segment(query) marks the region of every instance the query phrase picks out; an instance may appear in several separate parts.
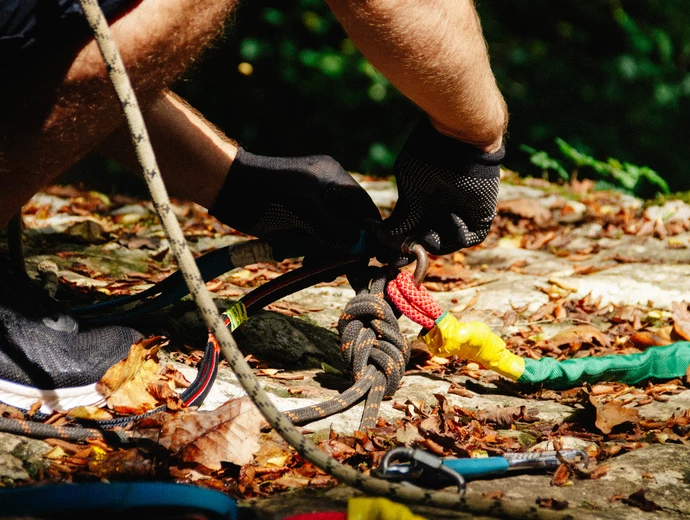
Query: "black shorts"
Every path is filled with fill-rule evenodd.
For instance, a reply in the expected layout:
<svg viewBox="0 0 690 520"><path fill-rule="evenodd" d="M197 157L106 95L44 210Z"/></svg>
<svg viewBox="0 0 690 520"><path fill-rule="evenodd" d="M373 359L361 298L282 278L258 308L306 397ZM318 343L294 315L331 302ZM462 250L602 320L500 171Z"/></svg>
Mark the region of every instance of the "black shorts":
<svg viewBox="0 0 690 520"><path fill-rule="evenodd" d="M0 0L0 81L3 72L23 67L32 68L32 61L44 51L56 51L63 48L72 50L90 39L91 31L85 19L78 0ZM142 0L98 0L108 20L112 21L140 2Z"/></svg>

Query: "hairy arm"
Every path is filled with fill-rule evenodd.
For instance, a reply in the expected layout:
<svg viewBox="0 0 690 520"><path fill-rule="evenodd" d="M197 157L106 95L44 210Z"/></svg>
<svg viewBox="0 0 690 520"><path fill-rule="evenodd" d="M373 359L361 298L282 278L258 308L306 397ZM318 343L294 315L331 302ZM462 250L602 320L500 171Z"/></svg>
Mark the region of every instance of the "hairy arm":
<svg viewBox="0 0 690 520"><path fill-rule="evenodd" d="M237 145L185 101L167 89L164 94L144 110L143 114L162 174L168 188L172 194L194 201L208 208L213 204L224 182L228 171L237 153ZM124 125L102 142L98 149L99 152L114 159L135 173L140 173L140 167L132 146L129 131Z"/></svg>
<svg viewBox="0 0 690 520"><path fill-rule="evenodd" d="M498 151L507 123L507 110L491 70L486 45L472 0L325 0L364 56L405 95L427 113L436 129L440 132L490 152Z"/></svg>

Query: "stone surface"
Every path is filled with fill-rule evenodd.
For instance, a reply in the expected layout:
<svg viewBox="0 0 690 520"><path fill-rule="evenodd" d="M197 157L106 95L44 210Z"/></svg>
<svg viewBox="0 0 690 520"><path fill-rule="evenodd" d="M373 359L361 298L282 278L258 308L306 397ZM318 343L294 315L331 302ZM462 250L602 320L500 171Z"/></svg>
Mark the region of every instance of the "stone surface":
<svg viewBox="0 0 690 520"><path fill-rule="evenodd" d="M467 320L482 320L500 332L503 313L521 306L533 311L549 300L544 290L554 285L571 288L570 298L601 297L604 304L638 304L668 310L674 301L690 300L690 232L674 236L674 243L654 237L624 235L600 238L601 226L587 221L586 209L574 202L561 220L570 225L571 240L561 247L567 252L589 251L575 260L546 249L535 251L520 248L513 236L498 242L497 246L464 252L474 280L469 287L433 293L440 305ZM598 480L577 480L570 486L551 487L549 474L519 475L469 483L468 496L501 490L505 499L533 506L538 497L565 500L574 518L690 519L690 448L680 444L654 444L610 459L608 475ZM284 299L306 310L295 319L268 312L253 317L236 335L243 352L268 361L272 368L283 368L299 379L286 381L261 375L260 380L277 408L286 410L324 401L350 386L334 332L340 312L355 293L347 284L312 287ZM549 400L534 400L508 395L493 383L457 376L445 377L411 371L391 400L382 403L381 417L392 422L404 414L392 406L396 403L436 404L435 394L445 395L451 403L470 410L491 410L508 406L538 408L538 419L559 423L576 413L578 407ZM273 519L316 509L343 508L353 490L341 487L326 491L306 490L251 502L260 518ZM205 343L206 331L192 303L187 301L148 320L149 328L197 345ZM64 249L86 253L85 264L96 271L99 266L112 272L145 271L148 253L110 245L85 247L75 242ZM0 435L0 465L12 479L28 477L26 461L41 457L41 445L34 445L34 455L24 457L17 438ZM357 429L363 405L359 404L342 414L310 424L306 429L317 440L332 430L346 435ZM637 408L642 418L664 420L690 407L690 389ZM501 201L530 198L545 208L560 211L566 206L562 196L533 187L502 185ZM245 395L235 376L223 366L203 408L212 409L232 398ZM29 254L30 267L47 258L55 261L64 271L60 273L76 284L99 286L100 280L69 271L65 259L46 254ZM391 182L365 182L365 186L379 206L389 209L396 197L396 188ZM687 218L689 206L675 203L661 209L647 208L649 218ZM662 509L647 513L620 500L641 490ZM204 237L192 244L195 253L236 242L238 237ZM414 508L429 518L482 518L457 512ZM84 220L61 217L51 224L50 233L56 236ZM134 222L150 213L136 205L120 208L120 217ZM539 440L522 432L501 431L502 436L517 436L525 448ZM404 318L400 319L401 331L413 339L420 327ZM157 227L149 236L157 239L157 251L164 253L167 243ZM452 382L468 389L466 396L447 394ZM571 323L555 323L543 327L547 337ZM567 446L586 448L587 441L565 438ZM628 207L641 207L638 199L625 198L621 204ZM195 371L179 363L175 365L191 380ZM46 196L45 203L60 208L60 199ZM577 274L581 267L597 266L591 274ZM324 373L322 362L344 373ZM218 299L219 308L224 308L228 300ZM519 261L520 270L506 270ZM537 444L536 448L551 448L546 444Z"/></svg>
<svg viewBox="0 0 690 520"><path fill-rule="evenodd" d="M0 452L0 481L7 479L12 481L17 480L24 480L29 478L29 473L24 468L21 460L10 453Z"/></svg>
<svg viewBox="0 0 690 520"><path fill-rule="evenodd" d="M606 476L596 480L576 479L570 486L551 486L551 476L543 474L516 474L491 480L472 481L467 484L467 494L469 498L502 493L503 501L528 507L534 505L537 499L553 499L567 502L567 508L563 511L576 519L627 520L672 520L690 518L690 447L674 445L654 445L615 457L608 462L609 470ZM293 514L318 510L345 510L347 498L359 495L354 490L342 487L326 492L314 492L306 490L246 502L258 512L260 519L277 520ZM413 510L429 519L444 518L470 519L484 517L417 506L412 506ZM622 501L643 489L645 498L655 503L660 509L648 513Z"/></svg>
<svg viewBox="0 0 690 520"><path fill-rule="evenodd" d="M651 237L622 236L614 239L598 239L597 224L586 224L572 229L576 237L566 248L574 252L589 246L595 241L598 251L578 263L545 251L531 251L507 245L466 252L467 264L481 269L472 271L476 283L473 287L433 294L443 309L462 309L467 302L474 301L472 309L463 312L463 320L480 319L495 327L501 327L501 317L507 310L525 305L533 311L549 299L539 287L548 287L555 281L573 288L572 299L590 294L612 304L653 304L655 308L670 309L673 301L690 300L690 248L669 248L666 241ZM688 487L690 483L690 448L677 444L655 444L611 459L608 475L599 480L576 480L572 486L558 487L550 485L551 476L542 474L518 475L495 480L470 482L468 494L478 496L486 492L501 490L507 500L533 505L539 497L568 501L568 511L576 518L627 519L670 519L690 517ZM540 419L557 422L565 420L577 411L574 407L547 400L535 401L505 395L493 390L490 384L471 382L474 396L464 397L446 394L451 380L464 384L468 378L444 379L430 375L412 374L406 376L392 400L383 404L380 415L390 421L402 414L391 407L392 402L435 402L434 393L442 393L453 403L468 409L487 410L499 407L521 405L538 408ZM306 490L252 502L264 518L281 518L289 513L344 507L345 498L356 493L344 487L329 491L311 492ZM324 308L320 312L309 313L308 319L322 326L332 328L337 320L337 313L353 294L345 288L310 288L287 299ZM296 387L309 389L304 399L284 399L276 389L289 385L263 379L263 384L272 389L272 397L281 409L316 402L315 393L322 401L337 392L313 379L317 371L304 372L307 378ZM658 401L636 408L644 419L666 420L675 413L690 408L690 390L684 390L664 402ZM357 406L344 414L309 425L309 430L321 435L329 428L345 433L356 429L361 406ZM503 200L532 196L547 208L555 199L534 188L503 186L501 194ZM662 509L649 513L621 501L641 489ZM429 518L480 518L474 516L415 507ZM394 200L393 187L382 183L373 190L378 201ZM402 330L411 337L417 333L419 327L404 318L400 320ZM565 447L586 448L590 443L580 439L564 438ZM588 275L575 275L576 267L594 265L603 269ZM523 261L521 273L503 271L517 261ZM544 330L554 335L560 327L556 324ZM543 442L535 447L549 450L552 446ZM627 204L634 207L639 201L625 199ZM674 237L682 242L687 236Z"/></svg>
<svg viewBox="0 0 690 520"><path fill-rule="evenodd" d="M251 354L260 359L271 360L271 367L296 369L320 367L323 362L344 371L347 367L340 354L340 346L339 337L333 332L321 327L316 326L306 321L293 319L279 314L265 312L258 315L249 320L245 325L237 330L235 336L238 344L244 353Z"/></svg>
<svg viewBox="0 0 690 520"><path fill-rule="evenodd" d="M690 248L669 249L667 242L657 238L628 236L600 239L596 224L586 224L572 229L576 238L565 247L573 252L597 243L596 253L578 262L542 250L534 251L518 248L508 241L495 247L466 252L466 262L474 268L475 285L467 288L433 293L441 307L461 313L464 320L480 319L497 329L502 326L501 316L508 310L526 305L532 311L549 300L543 290L555 282L573 289L570 298L581 298L588 294L602 298L604 304L652 304L659 309L670 309L673 301L690 300ZM577 480L572 486L558 487L550 485L551 476L542 474L520 475L468 484L470 496L500 490L506 499L533 506L538 497L566 500L575 518L673 519L690 517L687 497L690 480L690 448L677 444L656 444L611 459L608 476L598 480ZM577 412L575 407L548 400L537 401L506 395L491 384L456 376L444 378L428 374L412 373L405 376L393 399L382 404L381 416L390 422L403 415L391 405L408 401L432 404L436 402L434 394L443 394L454 404L470 410L484 410L521 405L537 409L540 420L559 423ZM257 317L264 322L252 326L264 336L255 340L271 348L265 337L278 338L275 344L288 345L286 338L296 338L294 321L305 321L333 331L341 310L354 294L348 286L313 287L287 297L287 301L317 310L293 319L272 320L264 316ZM304 376L302 380L285 382L264 377L260 379L278 408L284 410L323 401L343 390L348 384L347 378L300 366L296 374ZM253 502L261 518L281 518L289 513L345 507L346 498L356 493L343 487L328 491L301 491ZM690 408L690 390L684 390L667 398L636 408L644 419L666 420L675 413ZM315 439L323 438L331 428L340 433L350 433L357 429L362 405L357 405L343 414L310 424L307 429ZM220 380L203 406L212 408L244 392L233 375L221 372ZM547 208L554 204L555 198L533 188L504 186L500 197L505 200L532 196ZM621 501L642 488L647 498L663 508L650 514ZM367 183L378 201L394 201L394 187L387 183ZM473 516L415 507L429 518L469 518ZM465 386L472 391L468 397L446 393L452 381ZM412 339L420 327L403 317L400 321L402 331ZM589 441L566 437L561 441L568 447L585 449ZM579 266L595 265L602 270L585 275L574 274ZM303 347L287 346L298 352L312 352L313 341L308 339ZM543 327L546 335L554 334L565 325L553 324ZM505 271L517 261L521 262L521 272ZM531 449L552 449L551 443L539 443ZM523 435L522 441L527 447L536 441ZM288 388L301 391L300 396L288 395ZM504 431L501 435L519 435L523 432ZM278 360L286 354L275 351L273 358ZM474 302L470 310L463 310L467 302ZM634 207L636 200L625 200ZM314 353L312 359L322 359Z"/></svg>
<svg viewBox="0 0 690 520"><path fill-rule="evenodd" d="M2 432L0 432L0 479L20 480L29 478L38 468L47 466L47 462L42 456L52 448L43 441Z"/></svg>
<svg viewBox="0 0 690 520"><path fill-rule="evenodd" d="M505 500L529 500L538 497L568 501L569 507L592 514L594 518L624 518L632 520L654 518L687 518L690 514L690 480L687 475L690 468L690 447L675 445L652 445L615 457L608 462L610 469L607 475L597 480L577 480L570 486L559 487L550 485L550 478L542 475L526 475L514 476L488 481L476 481L469 485L472 493L482 493L499 490L505 492ZM643 488L646 498L658 504L662 508L651 515L621 501L621 497L627 497Z"/></svg>

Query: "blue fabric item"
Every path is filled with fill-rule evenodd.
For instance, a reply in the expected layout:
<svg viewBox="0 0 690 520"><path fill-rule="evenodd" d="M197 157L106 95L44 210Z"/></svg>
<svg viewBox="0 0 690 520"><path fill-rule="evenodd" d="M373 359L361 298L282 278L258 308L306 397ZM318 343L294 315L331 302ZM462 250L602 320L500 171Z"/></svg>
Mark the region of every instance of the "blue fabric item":
<svg viewBox="0 0 690 520"><path fill-rule="evenodd" d="M0 517L37 516L85 512L100 512L109 516L115 513L133 512L137 510L153 508L150 518L158 518L155 513L156 508L164 509L175 508L207 513L224 520L236 520L238 515L236 503L233 499L220 492L198 487L171 483L152 482L109 483L99 483L47 485L15 488L0 488Z"/></svg>
<svg viewBox="0 0 690 520"><path fill-rule="evenodd" d="M0 5L0 70L6 65L19 63L30 57L31 53L39 47L54 48L62 44L74 45L86 41L91 33L80 6L78 0L1 0ZM110 21L141 1L139 0L100 0L99 4Z"/></svg>
<svg viewBox="0 0 690 520"><path fill-rule="evenodd" d="M443 460L443 464L461 475L466 479L483 478L504 473L509 469L510 465L508 460L503 457L487 457L483 458L447 459Z"/></svg>

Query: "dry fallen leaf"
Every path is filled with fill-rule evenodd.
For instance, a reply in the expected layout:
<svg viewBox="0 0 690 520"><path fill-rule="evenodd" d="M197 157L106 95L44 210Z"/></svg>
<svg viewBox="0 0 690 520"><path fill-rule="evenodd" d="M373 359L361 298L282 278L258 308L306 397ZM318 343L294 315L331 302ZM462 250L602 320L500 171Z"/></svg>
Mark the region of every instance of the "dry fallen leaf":
<svg viewBox="0 0 690 520"><path fill-rule="evenodd" d="M589 398L590 403L595 407L596 415L595 425L603 434L609 434L614 427L627 422L636 423L641 420L641 416L637 410L630 408L625 408L621 402L616 400L606 402L600 399L590 395Z"/></svg>
<svg viewBox="0 0 690 520"><path fill-rule="evenodd" d="M174 383L175 387L180 388L188 388L191 384L185 377L181 372L171 365L166 365L160 372L161 376L166 379Z"/></svg>
<svg viewBox="0 0 690 520"><path fill-rule="evenodd" d="M291 448L273 429L267 436L261 440L261 445L254 458L255 465L259 468L267 469L274 468L284 468L293 455Z"/></svg>
<svg viewBox="0 0 690 520"><path fill-rule="evenodd" d="M659 505L652 501L646 498L644 489L640 489L626 498L625 497L622 501L628 505L641 509L642 511L651 512L662 509Z"/></svg>
<svg viewBox="0 0 690 520"><path fill-rule="evenodd" d="M400 427L396 430L395 437L398 442L403 445L407 446L411 446L415 444L423 441L424 439L420 434L417 427L410 423L406 423L405 425Z"/></svg>
<svg viewBox="0 0 690 520"><path fill-rule="evenodd" d="M663 337L651 331L640 331L631 335L629 339L635 347L643 349L645 348L657 346L663 346L671 344L674 341Z"/></svg>
<svg viewBox="0 0 690 520"><path fill-rule="evenodd" d="M157 407L159 402L156 396L150 392L151 388L150 384L156 380L158 376L158 363L153 360L148 360L141 366L141 370L130 380L126 382L116 391L111 394L106 400L107 407L119 414L141 414L151 410Z"/></svg>
<svg viewBox="0 0 690 520"><path fill-rule="evenodd" d="M690 341L690 311L688 308L689 304L687 302L673 303L673 311L674 331L683 339Z"/></svg>
<svg viewBox="0 0 690 520"><path fill-rule="evenodd" d="M214 411L194 411L187 409L173 413L162 413L154 415L144 423L148 429L140 431L137 435L154 440L171 451L178 457L184 461L198 464L214 471L221 469L223 462L229 462L240 466L249 463L260 447L261 428L265 424L265 420L249 397L230 400ZM153 422L158 426L151 428Z"/></svg>
<svg viewBox="0 0 690 520"><path fill-rule="evenodd" d="M483 493L482 494L483 497L489 500L493 500L500 501L502 500L505 494L505 490L493 490L491 491L487 491Z"/></svg>
<svg viewBox="0 0 690 520"><path fill-rule="evenodd" d="M425 278L426 282L464 282L466 283L474 280L474 274L463 265L456 263L442 263L438 262L431 265Z"/></svg>
<svg viewBox="0 0 690 520"><path fill-rule="evenodd" d="M502 408L496 408L492 410L480 412L479 417L487 422L492 423L503 429L508 428L517 421L526 418L532 418L527 410L525 406L512 406L514 407Z"/></svg>
<svg viewBox="0 0 690 520"><path fill-rule="evenodd" d="M14 419L23 420L25 419L25 415L23 411L9 405L3 404L5 403L0 403L0 417L10 418Z"/></svg>
<svg viewBox="0 0 690 520"><path fill-rule="evenodd" d="M73 408L67 411L67 415L71 417L86 420L109 420L113 418L113 415L105 409L95 406L82 406L80 407Z"/></svg>
<svg viewBox="0 0 690 520"><path fill-rule="evenodd" d="M590 394L593 395L599 395L612 394L615 390L613 386L604 384L597 384L591 387Z"/></svg>
<svg viewBox="0 0 690 520"><path fill-rule="evenodd" d="M31 417L33 416L39 411L43 404L42 400L36 400L31 406L27 412L27 415Z"/></svg>
<svg viewBox="0 0 690 520"><path fill-rule="evenodd" d="M532 220L538 225L542 226L552 220L552 212L532 199L513 199L515 200L503 201L498 204L498 209L499 213L508 213L516 215L520 217Z"/></svg>
<svg viewBox="0 0 690 520"><path fill-rule="evenodd" d="M127 357L114 365L108 370L97 384L97 388L98 392L107 397L117 390L125 383L133 379L140 370L147 360L155 358L156 354L161 347L167 344L167 341L164 342L160 336L150 338L141 340L133 344Z"/></svg>
<svg viewBox="0 0 690 520"><path fill-rule="evenodd" d="M462 386L455 383L452 383L447 392L450 394L458 395L462 397L471 398L476 397L476 393L469 390Z"/></svg>
<svg viewBox="0 0 690 520"><path fill-rule="evenodd" d="M92 458L88 462L89 469L92 473L100 478L108 479L113 477L120 478L150 477L154 474L153 467L153 462L142 454L137 448L123 449Z"/></svg>
<svg viewBox="0 0 690 520"><path fill-rule="evenodd" d="M293 317L314 312L318 312L323 310L323 307L319 307L311 305L306 305L302 303L298 303L289 301L283 300L269 304L266 308L267 310L279 313L288 316Z"/></svg>
<svg viewBox="0 0 690 520"><path fill-rule="evenodd" d="M585 344L598 344L607 348L611 346L609 337L598 328L591 325L579 325L572 327L566 328L544 342L544 346L551 348L558 348L566 346L573 352L577 351Z"/></svg>
<svg viewBox="0 0 690 520"><path fill-rule="evenodd" d="M171 382L155 381L146 384L145 389L155 400L159 404L164 402L169 410L177 410L181 409L185 406L179 395L175 392L171 386Z"/></svg>
<svg viewBox="0 0 690 520"><path fill-rule="evenodd" d="M118 243L125 246L130 249L144 249L157 250L159 247L162 239L158 237L151 237L139 236L128 233L124 233L118 241Z"/></svg>
<svg viewBox="0 0 690 520"><path fill-rule="evenodd" d="M276 369L261 369L257 371L257 376L264 376L280 380L303 380L305 375L301 374L285 373L286 372Z"/></svg>
<svg viewBox="0 0 690 520"><path fill-rule="evenodd" d="M87 243L101 243L107 240L107 232L104 228L103 222L97 221L93 218L89 218L76 223L65 230L66 235L84 242Z"/></svg>
<svg viewBox="0 0 690 520"><path fill-rule="evenodd" d="M565 464L561 464L554 473L551 481L551 485L558 486L567 486L573 484L572 480L573 472L572 468Z"/></svg>
<svg viewBox="0 0 690 520"><path fill-rule="evenodd" d="M601 478L607 475L610 469L610 465L602 464L597 466L593 469L589 475L589 479L593 479L592 480Z"/></svg>
<svg viewBox="0 0 690 520"><path fill-rule="evenodd" d="M284 475L272 481L272 485L287 489L302 488L308 486L311 482L311 478L298 475L294 474L287 474L289 475Z"/></svg>
<svg viewBox="0 0 690 520"><path fill-rule="evenodd" d="M97 384L97 389L106 399L106 403L109 408L120 414L141 414L153 409L168 398L174 401L174 396L169 393L163 393L157 385L161 382L158 359L156 354L160 348L168 343L159 337L140 340L131 347L128 357L110 368ZM171 380L166 383L174 386Z"/></svg>
<svg viewBox="0 0 690 520"><path fill-rule="evenodd" d="M537 497L536 504L540 507L560 511L568 508L569 504L567 500L559 500L552 498L545 498Z"/></svg>

